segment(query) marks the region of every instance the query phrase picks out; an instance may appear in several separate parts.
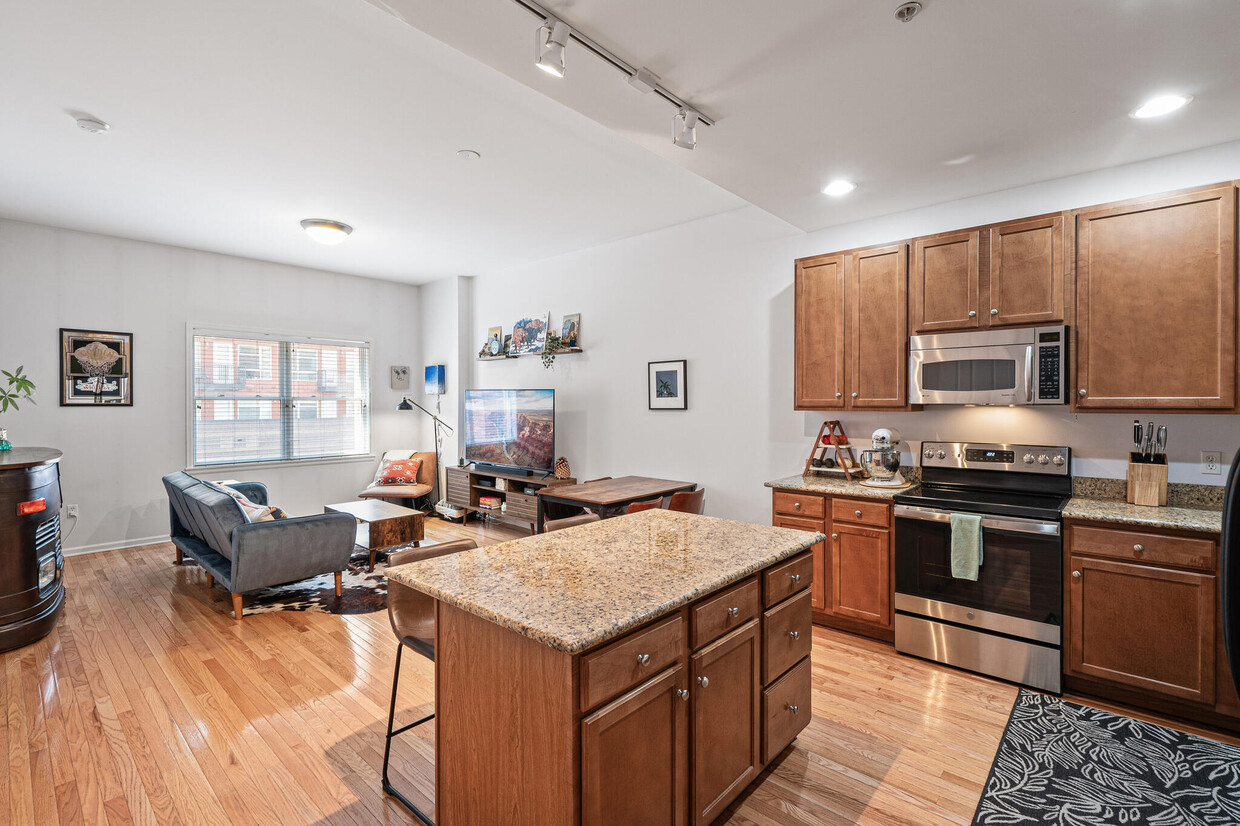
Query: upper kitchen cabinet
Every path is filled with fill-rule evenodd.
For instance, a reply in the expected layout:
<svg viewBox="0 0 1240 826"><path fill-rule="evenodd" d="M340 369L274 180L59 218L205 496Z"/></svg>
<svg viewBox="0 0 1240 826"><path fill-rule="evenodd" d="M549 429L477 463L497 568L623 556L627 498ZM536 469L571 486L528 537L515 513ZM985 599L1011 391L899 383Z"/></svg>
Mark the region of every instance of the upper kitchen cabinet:
<svg viewBox="0 0 1240 826"><path fill-rule="evenodd" d="M847 262L844 253L797 260L795 276L795 400L797 409L828 409L845 407L845 273Z"/></svg>
<svg viewBox="0 0 1240 826"><path fill-rule="evenodd" d="M1081 210L1076 214L1076 281L1077 287L1076 404L1082 410L1147 409L1234 409L1236 405L1236 188L1229 184Z"/></svg>
<svg viewBox="0 0 1240 826"><path fill-rule="evenodd" d="M1002 326L1032 326L1064 323L1065 317L1065 255L1064 216L1056 214L919 238L914 241L909 305L914 333L959 332Z"/></svg>

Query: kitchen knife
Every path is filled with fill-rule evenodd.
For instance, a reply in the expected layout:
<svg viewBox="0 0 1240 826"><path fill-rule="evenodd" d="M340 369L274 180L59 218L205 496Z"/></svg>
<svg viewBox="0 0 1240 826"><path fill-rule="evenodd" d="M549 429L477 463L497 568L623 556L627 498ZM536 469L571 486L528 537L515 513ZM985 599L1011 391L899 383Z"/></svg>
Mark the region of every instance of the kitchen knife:
<svg viewBox="0 0 1240 826"><path fill-rule="evenodd" d="M1156 443L1156 453L1163 456L1163 462L1166 463L1165 451L1167 443L1168 430L1166 426L1160 425L1157 430Z"/></svg>
<svg viewBox="0 0 1240 826"><path fill-rule="evenodd" d="M1143 430L1139 420L1134 420L1133 425L1133 438L1136 452L1140 453L1142 448L1143 436Z"/></svg>
<svg viewBox="0 0 1240 826"><path fill-rule="evenodd" d="M1152 421L1148 423L1148 428L1145 432L1142 454L1144 456L1152 453L1154 436L1155 436L1155 427Z"/></svg>

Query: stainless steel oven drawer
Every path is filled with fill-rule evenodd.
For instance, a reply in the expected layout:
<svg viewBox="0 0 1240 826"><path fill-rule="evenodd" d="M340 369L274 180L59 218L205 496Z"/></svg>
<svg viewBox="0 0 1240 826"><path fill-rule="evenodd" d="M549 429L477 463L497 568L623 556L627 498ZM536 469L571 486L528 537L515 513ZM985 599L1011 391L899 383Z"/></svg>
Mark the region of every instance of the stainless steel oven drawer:
<svg viewBox="0 0 1240 826"><path fill-rule="evenodd" d="M895 648L900 652L951 665L1057 694L1062 691L1061 649L1022 641L897 613L895 617Z"/></svg>

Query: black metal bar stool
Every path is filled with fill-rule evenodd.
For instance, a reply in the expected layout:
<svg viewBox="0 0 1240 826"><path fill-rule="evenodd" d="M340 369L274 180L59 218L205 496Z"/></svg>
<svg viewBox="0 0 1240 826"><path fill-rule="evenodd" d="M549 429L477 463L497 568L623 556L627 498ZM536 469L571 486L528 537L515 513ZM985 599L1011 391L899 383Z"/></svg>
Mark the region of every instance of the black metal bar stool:
<svg viewBox="0 0 1240 826"><path fill-rule="evenodd" d="M393 580L388 580L388 599L389 617L398 645L384 753L382 783L384 791L394 797L427 826L434 826L434 821L419 809L390 783L388 773L392 738L434 719L434 713L394 730L397 693L403 649L407 647L433 662L435 658L435 599L415 589ZM478 547L475 541L467 539L390 553L389 567L469 550Z"/></svg>

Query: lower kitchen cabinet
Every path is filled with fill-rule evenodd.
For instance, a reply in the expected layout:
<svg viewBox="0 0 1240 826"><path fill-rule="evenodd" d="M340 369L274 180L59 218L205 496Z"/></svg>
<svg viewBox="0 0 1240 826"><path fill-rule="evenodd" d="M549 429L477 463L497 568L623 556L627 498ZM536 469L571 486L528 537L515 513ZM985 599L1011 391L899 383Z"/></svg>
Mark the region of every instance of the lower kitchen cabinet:
<svg viewBox="0 0 1240 826"><path fill-rule="evenodd" d="M688 688L684 667L677 665L582 720L582 820L588 824L664 824L679 826L688 820L688 703L685 698Z"/></svg>
<svg viewBox="0 0 1240 826"><path fill-rule="evenodd" d="M891 552L890 531L840 523L834 524L831 536L833 569L832 581L834 589L832 611L835 615L852 618L883 629L893 627L892 605Z"/></svg>

